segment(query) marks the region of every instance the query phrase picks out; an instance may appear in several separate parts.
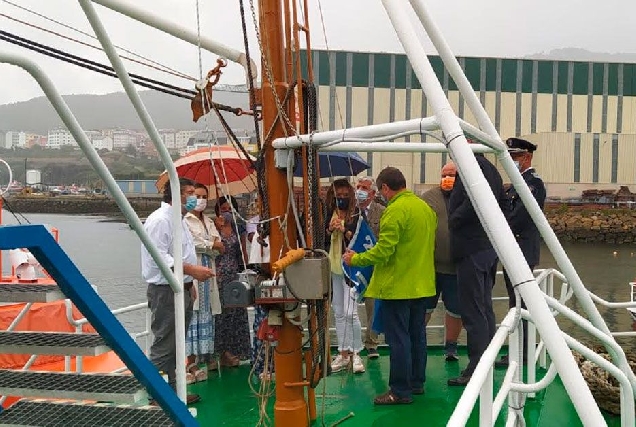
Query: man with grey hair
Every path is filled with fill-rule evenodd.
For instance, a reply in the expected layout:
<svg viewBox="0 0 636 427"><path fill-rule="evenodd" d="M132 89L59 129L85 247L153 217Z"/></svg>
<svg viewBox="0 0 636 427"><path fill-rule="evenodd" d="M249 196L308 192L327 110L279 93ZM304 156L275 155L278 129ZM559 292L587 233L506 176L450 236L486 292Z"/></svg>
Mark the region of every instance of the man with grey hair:
<svg viewBox="0 0 636 427"><path fill-rule="evenodd" d="M377 241L379 235L379 229L380 219L385 209L383 205L375 201L377 187L373 178L369 176L359 178L356 187L356 199L359 207L370 227ZM375 359L380 356L377 350L378 342L377 334L372 329L374 314L375 299L370 298L365 298L365 307L367 322L367 326L364 343L367 354L370 359Z"/></svg>

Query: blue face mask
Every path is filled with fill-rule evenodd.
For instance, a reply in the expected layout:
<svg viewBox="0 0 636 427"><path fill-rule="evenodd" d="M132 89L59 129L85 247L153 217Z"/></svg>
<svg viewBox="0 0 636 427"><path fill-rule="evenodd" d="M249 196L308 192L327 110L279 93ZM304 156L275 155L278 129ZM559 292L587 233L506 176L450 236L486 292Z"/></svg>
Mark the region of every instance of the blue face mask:
<svg viewBox="0 0 636 427"><path fill-rule="evenodd" d="M369 193L366 191L361 189L357 189L355 194L357 202L359 203L363 203L367 201L369 197Z"/></svg>
<svg viewBox="0 0 636 427"><path fill-rule="evenodd" d="M186 201L184 206L187 211L190 211L194 209L197 205L197 199L196 195L191 195L186 197Z"/></svg>

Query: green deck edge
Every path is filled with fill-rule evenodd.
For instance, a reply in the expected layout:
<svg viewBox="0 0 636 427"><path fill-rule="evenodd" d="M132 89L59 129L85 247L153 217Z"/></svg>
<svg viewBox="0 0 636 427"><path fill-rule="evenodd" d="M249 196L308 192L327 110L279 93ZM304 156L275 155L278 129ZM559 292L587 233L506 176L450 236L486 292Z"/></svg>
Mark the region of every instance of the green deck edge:
<svg viewBox="0 0 636 427"><path fill-rule="evenodd" d="M389 358L386 350L381 350L382 357L373 361L365 360L366 372L362 374L338 373L327 378L326 391L324 425L329 426L351 412L355 415L343 422L340 427L389 427L422 425L431 426L445 426L463 391L464 387L448 387L445 380L458 375L467 362L465 349L460 349L460 362L446 363L440 348L429 348L427 371L426 392L423 396L414 396L414 404L383 407L375 407L372 402L373 397L386 391L389 371ZM189 386L189 391L200 394L203 400L195 406L198 412L197 418L201 426L255 426L259 418L257 402L248 385L249 365L236 368L224 369L221 375L211 372L208 381ZM563 426L574 427L582 425L558 377L547 389L539 393L536 398L527 400L524 412L528 427L540 427ZM316 389L318 419L311 425L321 426L323 382ZM609 427L620 427L620 418L605 414ZM495 392L500 386L505 370L495 370ZM478 426L477 408L472 414L466 426ZM507 409L504 408L497 421L496 426L504 426ZM271 421L268 425L273 426L273 413L274 395L269 400L269 413ZM541 370L538 374L539 379L546 373Z"/></svg>

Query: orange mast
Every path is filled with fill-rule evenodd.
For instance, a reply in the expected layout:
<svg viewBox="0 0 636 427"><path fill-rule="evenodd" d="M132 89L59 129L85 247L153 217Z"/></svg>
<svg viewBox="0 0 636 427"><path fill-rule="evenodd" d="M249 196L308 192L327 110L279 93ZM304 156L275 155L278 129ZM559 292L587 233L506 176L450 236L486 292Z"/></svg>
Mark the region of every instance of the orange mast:
<svg viewBox="0 0 636 427"><path fill-rule="evenodd" d="M262 128L265 136L270 136L263 143L265 166L265 177L267 184L267 194L270 210L269 215L273 218L287 214L287 200L294 195L289 193L285 171L276 169L274 162L274 149L271 142L276 138L283 137L294 132L287 124L285 119L277 119L279 105L294 124L296 120L294 109L296 97L294 93L290 94L287 102L283 103L292 77L289 73L292 69L288 61L292 56L291 31L297 37L296 23L291 24L290 10L294 7L286 0L260 0L260 32L264 56L262 60ZM309 425L308 412L308 405L305 399L304 388L307 384L303 377L302 331L283 316L283 323L279 330L278 343L275 353L276 383L276 400L274 410L274 422L277 427L305 427ZM271 221L270 244L271 261L275 262L284 251L285 237L278 221ZM296 229L292 216L287 227L287 238L291 245L296 242ZM310 407L315 408L315 403L310 401ZM301 87L296 93L301 97Z"/></svg>

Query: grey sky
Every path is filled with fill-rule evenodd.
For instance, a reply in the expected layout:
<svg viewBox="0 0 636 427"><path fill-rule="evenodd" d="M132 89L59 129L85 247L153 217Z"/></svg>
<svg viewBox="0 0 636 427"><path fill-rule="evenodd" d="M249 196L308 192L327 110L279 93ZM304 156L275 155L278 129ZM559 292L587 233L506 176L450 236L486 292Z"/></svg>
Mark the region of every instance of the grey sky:
<svg viewBox="0 0 636 427"><path fill-rule="evenodd" d="M559 48L575 47L597 52L622 53L636 53L636 46L632 35L636 24L636 2L624 0L606 0L602 2L587 0L428 0L427 3L451 46L457 55L518 57ZM385 13L380 0L321 0L330 49L399 52L403 51ZM197 48L97 5L95 5L114 43L193 76L199 76ZM122 90L117 80L66 64L0 41L0 51L25 54L45 69L62 94L85 93L105 93ZM202 33L235 48L243 50L238 0L200 0ZM93 34L77 0L10 0L48 16ZM0 15L0 29L101 62L108 63L103 53L14 22ZM42 94L36 83L24 72L16 67L0 64L0 104L27 100ZM196 30L195 0L133 0L137 5ZM0 13L44 27L95 45L97 42L16 8L0 0ZM313 48L324 48L325 44L316 0L309 0ZM127 61L129 71L187 87L190 82ZM222 83L242 83L241 68L230 66L223 78ZM248 26L251 30L251 51L257 57L257 46L251 16L248 9ZM205 71L213 66L216 56L204 54Z"/></svg>

